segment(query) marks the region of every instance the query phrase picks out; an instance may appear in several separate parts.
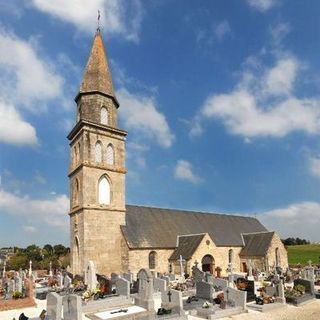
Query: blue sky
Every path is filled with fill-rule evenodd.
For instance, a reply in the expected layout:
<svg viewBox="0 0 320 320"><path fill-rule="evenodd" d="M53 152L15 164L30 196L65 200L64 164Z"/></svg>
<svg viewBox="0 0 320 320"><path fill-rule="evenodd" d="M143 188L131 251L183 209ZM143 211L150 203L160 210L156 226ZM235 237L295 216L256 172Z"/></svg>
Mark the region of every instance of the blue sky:
<svg viewBox="0 0 320 320"><path fill-rule="evenodd" d="M108 0L74 1L50 0L10 1L0 0L0 176L0 246L54 243L69 244L68 217L69 195L67 174L69 159L67 135L75 121L75 97L77 93L96 27L97 10L101 10L101 25L117 97L120 102L120 128L128 130L127 149L126 203L257 216L270 230L276 230L282 237L297 236L319 242L320 212L320 41L319 1L277 0L186 0Z"/></svg>

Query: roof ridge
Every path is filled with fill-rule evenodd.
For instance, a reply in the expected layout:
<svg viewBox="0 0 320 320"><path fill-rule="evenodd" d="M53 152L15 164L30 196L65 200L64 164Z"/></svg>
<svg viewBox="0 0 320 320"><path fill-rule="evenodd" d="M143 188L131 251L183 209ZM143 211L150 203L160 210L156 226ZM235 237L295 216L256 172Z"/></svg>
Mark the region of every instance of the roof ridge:
<svg viewBox="0 0 320 320"><path fill-rule="evenodd" d="M235 213L222 213L216 212L200 211L196 211L188 209L170 208L157 207L153 206L139 205L126 204L126 206L136 207L140 208L153 209L162 210L173 211L177 211L181 213L194 213L211 215L226 216L232 217L247 218L258 220L256 217L249 216L247 215L243 215Z"/></svg>

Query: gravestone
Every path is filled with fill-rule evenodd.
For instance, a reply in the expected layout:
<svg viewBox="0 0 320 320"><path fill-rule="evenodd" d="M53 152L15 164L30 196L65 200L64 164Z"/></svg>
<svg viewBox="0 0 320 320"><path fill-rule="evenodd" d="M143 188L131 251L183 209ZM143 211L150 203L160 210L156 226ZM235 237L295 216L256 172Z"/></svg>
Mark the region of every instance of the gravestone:
<svg viewBox="0 0 320 320"><path fill-rule="evenodd" d="M155 292L156 291L158 291L163 292L167 290L167 284L166 280L158 278L154 278L153 283Z"/></svg>
<svg viewBox="0 0 320 320"><path fill-rule="evenodd" d="M48 293L46 301L47 305L46 309L47 311L47 315L50 320L61 320L62 304L62 297L56 293L55 292L51 292L49 293Z"/></svg>
<svg viewBox="0 0 320 320"><path fill-rule="evenodd" d="M213 298L213 295L214 289L212 284L205 282L201 281L203 282L197 282L196 285L196 297L208 300L211 302Z"/></svg>
<svg viewBox="0 0 320 320"><path fill-rule="evenodd" d="M183 314L183 307L182 292L177 290L171 289L161 292L162 307L166 309L171 309L173 313L177 313L181 315Z"/></svg>
<svg viewBox="0 0 320 320"><path fill-rule="evenodd" d="M209 283L212 283L214 278L214 277L210 272L206 272L205 275L205 281Z"/></svg>
<svg viewBox="0 0 320 320"><path fill-rule="evenodd" d="M85 283L87 286L88 290L92 290L96 289L97 285L97 281L96 270L93 261L90 260L87 265L86 271L85 274Z"/></svg>
<svg viewBox="0 0 320 320"><path fill-rule="evenodd" d="M265 289L267 295L270 296L276 296L277 294L277 287L275 286L267 286Z"/></svg>
<svg viewBox="0 0 320 320"><path fill-rule="evenodd" d="M304 276L303 278L310 281L315 281L314 270L315 269L311 266L309 266L304 268Z"/></svg>
<svg viewBox="0 0 320 320"><path fill-rule="evenodd" d="M69 289L71 285L72 281L72 279L67 275L64 277L63 284L64 289Z"/></svg>
<svg viewBox="0 0 320 320"><path fill-rule="evenodd" d="M150 271L151 270L144 268L146 269L141 269L138 273L137 277L138 279L138 294L135 301L137 305L142 307L150 311L155 309L154 308L154 304L153 295L154 291L153 286L153 277Z"/></svg>
<svg viewBox="0 0 320 320"><path fill-rule="evenodd" d="M163 275L162 280L166 281L166 285L169 285L170 280L168 276L164 276Z"/></svg>
<svg viewBox="0 0 320 320"><path fill-rule="evenodd" d="M58 281L57 286L60 288L64 287L63 286L63 280L64 280L62 275L63 274L59 273L57 275L57 283Z"/></svg>
<svg viewBox="0 0 320 320"><path fill-rule="evenodd" d="M201 282L204 278L204 272L202 272L196 265L192 267L192 276L195 282Z"/></svg>
<svg viewBox="0 0 320 320"><path fill-rule="evenodd" d="M213 286L216 292L217 291L221 291L225 288L228 287L228 281L224 279L218 278L213 278L211 283Z"/></svg>
<svg viewBox="0 0 320 320"><path fill-rule="evenodd" d="M9 288L8 292L10 293L16 290L15 282L14 279L11 279L9 282L8 290Z"/></svg>
<svg viewBox="0 0 320 320"><path fill-rule="evenodd" d="M116 284L116 293L122 296L130 297L130 282L127 280L123 278L119 277L116 281L115 286Z"/></svg>
<svg viewBox="0 0 320 320"><path fill-rule="evenodd" d="M74 295L68 295L63 297L63 320L82 320L82 309L81 300L80 296Z"/></svg>
<svg viewBox="0 0 320 320"><path fill-rule="evenodd" d="M15 276L14 280L15 282L15 291L17 291L22 292L23 282L22 283L22 278L19 276Z"/></svg>
<svg viewBox="0 0 320 320"><path fill-rule="evenodd" d="M247 292L246 291L242 291L228 287L224 289L224 298L228 303L233 305L235 307L241 307L242 309L246 309L247 296Z"/></svg>
<svg viewBox="0 0 320 320"><path fill-rule="evenodd" d="M128 273L123 273L122 276L124 279L128 280L131 285L133 282L133 274L130 272L126 272Z"/></svg>
<svg viewBox="0 0 320 320"><path fill-rule="evenodd" d="M282 282L280 282L277 286L277 291L279 302L284 304L286 302L285 295L285 290L284 286Z"/></svg>
<svg viewBox="0 0 320 320"><path fill-rule="evenodd" d="M170 273L168 274L169 280L170 281L175 281L175 277L174 274Z"/></svg>
<svg viewBox="0 0 320 320"><path fill-rule="evenodd" d="M120 277L119 274L115 273L111 273L111 281L114 282Z"/></svg>
<svg viewBox="0 0 320 320"><path fill-rule="evenodd" d="M299 285L299 284L304 286L305 288L305 293L313 295L315 294L314 282L309 280L301 279L297 279L295 280L294 281L294 286Z"/></svg>

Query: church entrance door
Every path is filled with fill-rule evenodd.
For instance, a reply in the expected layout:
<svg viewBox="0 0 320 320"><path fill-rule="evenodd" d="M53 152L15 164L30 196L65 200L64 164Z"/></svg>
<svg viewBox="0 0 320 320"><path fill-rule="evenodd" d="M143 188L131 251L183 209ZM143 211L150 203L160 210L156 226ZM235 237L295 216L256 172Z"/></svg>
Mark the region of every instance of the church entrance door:
<svg viewBox="0 0 320 320"><path fill-rule="evenodd" d="M214 275L215 265L214 259L212 255L205 255L202 259L201 264L202 262L202 271L205 272L209 272Z"/></svg>

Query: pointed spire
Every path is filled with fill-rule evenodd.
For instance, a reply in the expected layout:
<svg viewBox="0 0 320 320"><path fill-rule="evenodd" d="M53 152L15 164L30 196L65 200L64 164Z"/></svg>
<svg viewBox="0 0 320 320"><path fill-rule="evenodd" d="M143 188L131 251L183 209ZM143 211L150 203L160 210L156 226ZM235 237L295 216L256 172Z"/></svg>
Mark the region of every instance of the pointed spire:
<svg viewBox="0 0 320 320"><path fill-rule="evenodd" d="M95 92L99 92L115 98L111 75L108 64L103 42L102 36L99 27L95 34L91 51L84 73L82 82L80 86L79 94L84 93Z"/></svg>

